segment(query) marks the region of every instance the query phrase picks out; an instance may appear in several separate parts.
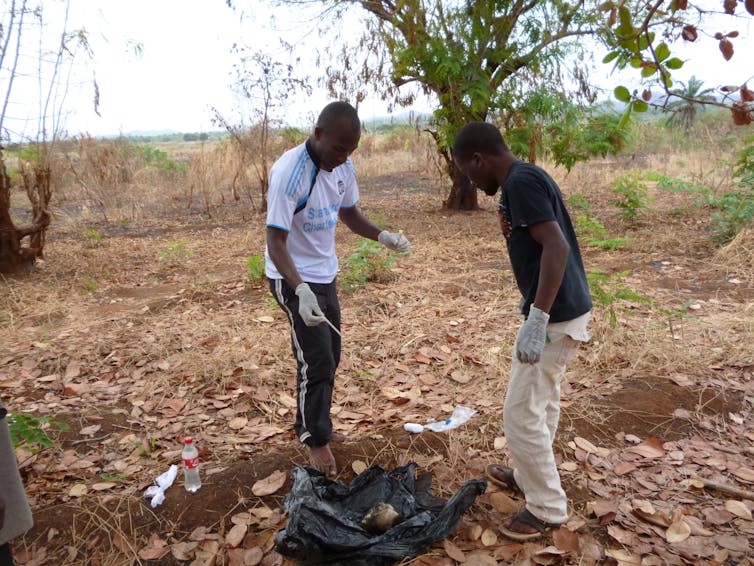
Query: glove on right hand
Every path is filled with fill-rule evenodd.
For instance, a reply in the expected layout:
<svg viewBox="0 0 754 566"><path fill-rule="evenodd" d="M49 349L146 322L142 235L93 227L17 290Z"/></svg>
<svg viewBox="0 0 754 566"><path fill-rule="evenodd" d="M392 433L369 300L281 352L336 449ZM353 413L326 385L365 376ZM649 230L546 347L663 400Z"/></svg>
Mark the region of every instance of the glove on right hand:
<svg viewBox="0 0 754 566"><path fill-rule="evenodd" d="M318 304L316 296L307 283L303 282L296 287L295 292L299 299L299 306L298 310L299 314L307 326L315 326L325 322L326 318Z"/></svg>

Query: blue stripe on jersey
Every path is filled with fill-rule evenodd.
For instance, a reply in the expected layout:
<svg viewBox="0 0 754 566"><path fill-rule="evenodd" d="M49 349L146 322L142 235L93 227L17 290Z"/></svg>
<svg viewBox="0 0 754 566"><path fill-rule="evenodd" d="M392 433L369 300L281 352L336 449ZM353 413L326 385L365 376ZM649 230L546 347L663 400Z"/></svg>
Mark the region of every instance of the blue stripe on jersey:
<svg viewBox="0 0 754 566"><path fill-rule="evenodd" d="M301 153L295 165L292 169L291 174L285 188L285 194L291 198L295 195L303 175L308 155L304 147L301 152Z"/></svg>
<svg viewBox="0 0 754 566"><path fill-rule="evenodd" d="M286 228L273 224L267 224L265 227L278 229L286 232L290 232L290 230Z"/></svg>
<svg viewBox="0 0 754 566"><path fill-rule="evenodd" d="M298 209L298 207L307 203L308 199L308 195L304 195L296 204L296 209Z"/></svg>

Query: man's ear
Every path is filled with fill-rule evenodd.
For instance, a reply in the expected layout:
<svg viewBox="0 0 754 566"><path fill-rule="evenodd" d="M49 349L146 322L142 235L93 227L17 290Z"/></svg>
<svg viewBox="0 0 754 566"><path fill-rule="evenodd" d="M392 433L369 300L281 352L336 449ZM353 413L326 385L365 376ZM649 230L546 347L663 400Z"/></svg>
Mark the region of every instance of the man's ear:
<svg viewBox="0 0 754 566"><path fill-rule="evenodd" d="M314 135L315 139L320 140L322 136L324 133L324 129L320 126L315 126L314 133Z"/></svg>

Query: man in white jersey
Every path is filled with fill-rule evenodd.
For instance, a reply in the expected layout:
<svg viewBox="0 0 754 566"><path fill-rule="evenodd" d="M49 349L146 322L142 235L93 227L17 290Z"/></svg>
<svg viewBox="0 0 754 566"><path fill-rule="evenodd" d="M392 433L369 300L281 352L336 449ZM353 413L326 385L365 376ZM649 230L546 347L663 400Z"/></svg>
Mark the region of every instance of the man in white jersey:
<svg viewBox="0 0 754 566"><path fill-rule="evenodd" d="M324 108L318 118L314 132L307 141L283 154L271 169L268 195L266 271L272 293L290 320L292 349L297 362L297 413L294 427L298 438L310 448L311 465L331 478L337 476L337 466L329 444L333 437L330 413L335 373L340 357L341 342L339 334L328 323L340 331L340 312L335 282L338 266L335 244L335 227L340 219L353 233L379 242L394 251L403 252L409 250L409 242L402 233L383 232L358 210L359 193L353 166L348 157L359 145L361 123L356 110L346 102L332 102Z"/></svg>

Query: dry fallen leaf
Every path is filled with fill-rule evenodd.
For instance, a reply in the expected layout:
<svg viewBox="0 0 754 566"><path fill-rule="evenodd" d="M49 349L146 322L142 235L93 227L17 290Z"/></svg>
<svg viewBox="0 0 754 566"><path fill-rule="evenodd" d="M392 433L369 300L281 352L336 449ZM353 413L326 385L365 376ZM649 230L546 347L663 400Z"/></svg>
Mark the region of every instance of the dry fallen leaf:
<svg viewBox="0 0 754 566"><path fill-rule="evenodd" d="M113 488L117 485L115 482L97 482L99 483L94 483L91 487L93 490L98 491L102 491Z"/></svg>
<svg viewBox="0 0 754 566"><path fill-rule="evenodd" d="M243 557L244 563L243 561L244 566L256 566L261 563L264 557L264 552L261 548L257 547L247 549L244 553Z"/></svg>
<svg viewBox="0 0 754 566"><path fill-rule="evenodd" d="M482 534L481 539L483 546L491 546L497 543L497 535L493 530L488 528Z"/></svg>
<svg viewBox="0 0 754 566"><path fill-rule="evenodd" d="M743 519L752 520L752 513L750 509L741 501L733 500L727 500L725 503L725 509L738 517Z"/></svg>
<svg viewBox="0 0 754 566"><path fill-rule="evenodd" d="M198 542L192 541L174 543L170 548L173 557L179 560L185 561L194 559L195 550L198 545Z"/></svg>
<svg viewBox="0 0 754 566"><path fill-rule="evenodd" d="M483 529L478 523L476 523L468 527L467 533L469 540L475 541L479 539L482 535Z"/></svg>
<svg viewBox="0 0 754 566"><path fill-rule="evenodd" d="M574 437L574 442L577 446L583 450L588 453L595 454L602 457L607 457L610 453L609 449L597 447L589 441L581 437L576 436L578 437Z"/></svg>
<svg viewBox="0 0 754 566"><path fill-rule="evenodd" d="M165 541L156 534L152 534L147 545L138 552L138 556L144 560L158 560L170 552L170 548Z"/></svg>
<svg viewBox="0 0 754 566"><path fill-rule="evenodd" d="M748 483L754 483L754 470L750 468L744 467L743 466L731 471L735 475L741 480Z"/></svg>
<svg viewBox="0 0 754 566"><path fill-rule="evenodd" d="M467 557L465 564L476 566L498 566L498 561L494 557L490 555L488 551L481 550L477 550L470 553Z"/></svg>
<svg viewBox="0 0 754 566"><path fill-rule="evenodd" d="M635 555L621 549L608 549L604 551L606 555L617 560L620 566L640 566L642 562L641 556Z"/></svg>
<svg viewBox="0 0 754 566"><path fill-rule="evenodd" d="M424 355L419 353L417 353L414 357L417 362L424 364L431 364L431 359Z"/></svg>
<svg viewBox="0 0 754 566"><path fill-rule="evenodd" d="M274 322L275 319L271 316L265 315L256 318L253 320L260 322L266 323L270 323Z"/></svg>
<svg viewBox="0 0 754 566"><path fill-rule="evenodd" d="M273 494L283 487L286 481L286 474L281 471L277 470L267 477L254 483L252 487L252 493L259 497Z"/></svg>
<svg viewBox="0 0 754 566"><path fill-rule="evenodd" d="M550 560L556 560L560 561L566 552L559 548L555 546L548 546L540 550L536 551L535 556L539 557L538 563L551 564ZM548 560L545 562L539 562L542 560Z"/></svg>
<svg viewBox="0 0 754 566"><path fill-rule="evenodd" d="M579 536L578 534L565 527L561 527L553 532L552 536L555 546L559 549L566 552L579 552L581 546Z"/></svg>
<svg viewBox="0 0 754 566"><path fill-rule="evenodd" d="M134 551L133 542L127 537L122 533L117 531L112 538L113 546L114 546L123 553L127 555L131 555Z"/></svg>
<svg viewBox="0 0 754 566"><path fill-rule="evenodd" d="M724 535L720 535L715 538L715 542L723 548L736 552L748 552L750 549L748 537L744 536Z"/></svg>
<svg viewBox="0 0 754 566"><path fill-rule="evenodd" d="M229 530L225 537L225 543L226 547L230 548L234 548L239 546L243 540L245 536L248 529L247 524L236 524Z"/></svg>
<svg viewBox="0 0 754 566"><path fill-rule="evenodd" d="M460 370L455 370L450 374L450 378L454 381L461 384L466 384L470 382L472 378L472 375L464 372Z"/></svg>
<svg viewBox="0 0 754 566"><path fill-rule="evenodd" d="M655 437L647 437L641 444L627 448L626 450L640 455L646 458L658 458L664 456L665 451L660 440Z"/></svg>
<svg viewBox="0 0 754 566"><path fill-rule="evenodd" d="M354 460L351 465L352 468L354 472L358 475L364 472L368 467L368 465L364 462L360 460Z"/></svg>
<svg viewBox="0 0 754 566"><path fill-rule="evenodd" d="M99 424L95 424L82 428L79 432L79 434L83 436L89 436L94 434L101 429L101 425Z"/></svg>
<svg viewBox="0 0 754 566"><path fill-rule="evenodd" d="M489 495L490 502L497 512L507 515L515 513L519 508L519 504L507 495L501 492L496 492Z"/></svg>
<svg viewBox="0 0 754 566"><path fill-rule="evenodd" d="M447 539L443 540L443 547L447 555L454 560L460 563L465 563L466 557L463 551L457 547L454 543Z"/></svg>
<svg viewBox="0 0 754 566"><path fill-rule="evenodd" d="M681 542L687 539L691 534L691 527L682 519L678 519L669 526L665 534L666 542L672 543Z"/></svg>
<svg viewBox="0 0 754 566"><path fill-rule="evenodd" d="M618 462L613 469L613 471L616 475L621 476L632 472L637 469L637 466L632 463L626 462Z"/></svg>
<svg viewBox="0 0 754 566"><path fill-rule="evenodd" d="M239 416L234 418L230 421L228 426L233 430L240 430L246 427L248 423L248 418L241 416Z"/></svg>
<svg viewBox="0 0 754 566"><path fill-rule="evenodd" d="M88 487L84 484L79 483L72 486L67 494L72 497L80 497L88 492Z"/></svg>
<svg viewBox="0 0 754 566"><path fill-rule="evenodd" d="M497 437L494 439L493 446L494 450L499 451L503 449L506 445L507 443L507 439L503 436L499 436L501 437Z"/></svg>
<svg viewBox="0 0 754 566"><path fill-rule="evenodd" d="M282 393L284 394L280 394L278 398L281 403L286 407L293 409L297 407L297 401L292 396Z"/></svg>

